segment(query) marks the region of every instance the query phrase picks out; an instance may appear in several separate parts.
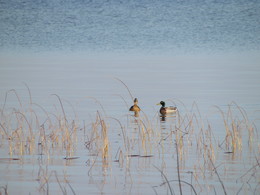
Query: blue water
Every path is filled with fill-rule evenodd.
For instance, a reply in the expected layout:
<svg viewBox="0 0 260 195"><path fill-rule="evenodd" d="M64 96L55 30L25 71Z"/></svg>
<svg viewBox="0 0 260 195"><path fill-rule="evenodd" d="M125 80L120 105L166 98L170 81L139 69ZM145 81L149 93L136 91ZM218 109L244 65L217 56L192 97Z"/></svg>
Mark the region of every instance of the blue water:
<svg viewBox="0 0 260 195"><path fill-rule="evenodd" d="M129 100L129 95L124 87L112 78L116 77L122 79L132 91L133 95L139 97L141 102L146 102L148 108L162 99L170 99L177 98L190 105L194 101L205 103L206 108L212 105L227 104L233 100L242 105L258 105L260 80L259 58L260 46L260 1L222 1L218 0L160 1L153 0L141 1L134 0L130 1L56 1L12 0L10 1L0 1L0 84L1 99L4 100L4 93L11 89L21 90L27 98L24 82L28 85L36 99L45 103L45 99L54 93L74 102L87 96L92 96L106 101L113 100L115 105L121 108L118 102L123 102L120 98L112 97L112 94L124 94L124 98Z"/></svg>
<svg viewBox="0 0 260 195"><path fill-rule="evenodd" d="M157 194L170 194L166 185L160 188L160 184L164 181L162 175L154 166L161 168L170 180L177 180L175 144L175 134L164 143L159 144L160 136L166 136L176 127L174 117L168 119L164 122L160 122L157 103L163 99L167 105L176 105L182 117L192 109L193 102L197 103L199 111L193 121L194 129L194 139L186 145L181 175L184 181L190 182L190 172L197 173L198 179L192 180L198 194L223 193L222 189L216 175L212 173L203 173L203 158L198 157L197 142L201 133L200 126L210 126L216 140L216 166L229 194L245 193L250 194L259 190L259 167L251 168L259 162L259 157L260 94L260 1L254 0L167 0L163 1L149 0L140 1L136 0L123 1L79 0L0 0L0 108L7 118L0 118L1 126L16 126L16 120L23 113L28 114L28 121L34 124L35 118L47 126L45 109L51 118L62 114L62 110L56 94L60 97L67 117L76 121L79 126L77 146L74 155L80 158L69 162L64 162L65 152L58 149L50 156L43 156L46 161L42 162L37 150L34 154L22 156L22 162L5 160L10 157L8 144L10 139L2 134L0 153L0 191L7 184L9 194L47 193L40 189L39 174L50 178L49 194L61 193L61 189L51 171L56 170L62 182L67 178L77 194L156 194L152 186L157 186ZM214 105L226 112L229 104L233 100L246 111L249 121L253 121L255 134L250 146L247 133L242 129L243 147L241 153L225 154L219 146L225 138L226 133L222 118ZM129 116L128 109L133 102L125 86L114 78L119 78L127 85L133 96L138 98L142 110L141 115L151 120L153 132L151 146L147 145L147 150L152 149L153 158L125 158L122 167L115 161L119 150L124 148L120 126L114 118L119 120L136 154L143 151L140 143L135 142L140 133L136 128L135 120ZM111 161L107 163L85 148L86 135L91 132L91 127L97 117L97 111L106 116L105 120L108 126ZM236 108L232 114L239 127L243 129L241 114ZM190 187L183 185L184 194L190 194ZM172 187L178 193L178 184L173 182ZM200 117L207 122L200 125ZM94 167L90 168L93 161L97 161ZM56 129L49 127L50 132ZM87 174L91 168L91 175ZM68 185L66 190L70 193Z"/></svg>
<svg viewBox="0 0 260 195"><path fill-rule="evenodd" d="M162 53L175 54L198 53L205 52L210 53L242 51L260 51L260 1L252 0L241 1L203 0L166 1L148 0L140 1L136 0L128 1L118 1L114 0L104 1L90 1L76 0L72 1L54 0L50 1L32 0L0 0L0 51L17 52L29 51L38 52L68 51L72 52L99 53L112 53L116 52L125 53Z"/></svg>

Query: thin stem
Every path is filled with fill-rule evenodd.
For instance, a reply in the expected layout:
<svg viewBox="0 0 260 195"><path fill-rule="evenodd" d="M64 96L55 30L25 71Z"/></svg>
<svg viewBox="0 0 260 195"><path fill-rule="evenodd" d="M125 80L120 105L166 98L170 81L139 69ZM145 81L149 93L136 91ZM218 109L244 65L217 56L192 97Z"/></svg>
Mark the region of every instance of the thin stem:
<svg viewBox="0 0 260 195"><path fill-rule="evenodd" d="M164 178L169 188L171 195L173 195L173 191L168 180L166 176L163 172L163 171L158 168L159 167L154 166L162 175Z"/></svg>
<svg viewBox="0 0 260 195"><path fill-rule="evenodd" d="M182 195L182 190L180 177L179 164L179 156L178 145L177 140L175 144L176 144L177 161L177 170L178 176L179 186L180 194Z"/></svg>
<svg viewBox="0 0 260 195"><path fill-rule="evenodd" d="M114 79L118 80L120 82L125 86L128 91L128 92L131 97L133 101L134 99L132 95L129 88L128 87L123 81L118 78L114 77Z"/></svg>
<svg viewBox="0 0 260 195"><path fill-rule="evenodd" d="M214 168L214 170L219 180L219 182L220 182L223 189L225 195L227 195L227 193L225 189L225 187L222 180L221 179L217 171L217 169L214 164L211 158L209 158L209 159L211 163Z"/></svg>

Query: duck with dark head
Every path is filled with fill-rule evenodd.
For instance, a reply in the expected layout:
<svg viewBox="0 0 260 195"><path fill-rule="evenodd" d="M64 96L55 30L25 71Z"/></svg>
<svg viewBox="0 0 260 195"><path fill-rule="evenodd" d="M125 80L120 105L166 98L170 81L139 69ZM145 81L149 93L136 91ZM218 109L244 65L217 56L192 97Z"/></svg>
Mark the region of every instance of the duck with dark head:
<svg viewBox="0 0 260 195"><path fill-rule="evenodd" d="M163 101L159 101L161 102L156 105L161 105L161 106L160 110L159 110L162 116L166 116L164 115L174 113L177 111L177 107L169 106L171 107L165 107L165 102Z"/></svg>

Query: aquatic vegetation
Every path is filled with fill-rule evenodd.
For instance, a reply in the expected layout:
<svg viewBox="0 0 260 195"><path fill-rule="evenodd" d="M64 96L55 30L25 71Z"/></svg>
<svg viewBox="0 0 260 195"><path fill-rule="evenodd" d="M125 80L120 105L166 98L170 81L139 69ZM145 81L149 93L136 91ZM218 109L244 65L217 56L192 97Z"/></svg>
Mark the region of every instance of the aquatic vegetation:
<svg viewBox="0 0 260 195"><path fill-rule="evenodd" d="M63 115L48 113L39 105L33 103L30 99L30 103L26 105L21 103L21 101L18 95L15 90L10 90L6 95L6 99L10 92L14 92L20 104L20 108L13 108L9 109L5 108L5 103L1 111L1 127L0 131L2 135L2 139L8 140L9 150L9 156L20 156L21 159L26 154L32 155L36 154L49 156L51 151L56 149L58 147L66 151L66 156L68 157L73 155L74 147L75 143L77 143L77 131L78 127L75 121L76 119L69 122L65 114L63 106L60 98L58 95L54 95L59 99ZM41 116L41 120L37 112L38 111L37 107L44 111L45 116ZM53 118L50 118L52 114Z"/></svg>
<svg viewBox="0 0 260 195"><path fill-rule="evenodd" d="M1 186L0 189L0 194L7 195L8 195L8 185L4 185L6 186Z"/></svg>
<svg viewBox="0 0 260 195"><path fill-rule="evenodd" d="M48 193L52 192L53 183L58 184L60 191L64 194L71 193L76 194L77 190L69 180L70 176L66 171L62 173L49 167L55 156L69 168L73 161L87 158L84 166L86 175L91 181L90 183L97 185L99 189L103 193L108 182L114 183L117 187L130 184L135 185L136 165L139 172L144 170L143 175L152 172L156 176L156 184L150 184L152 189L156 194L168 192L175 195L177 188L180 194L196 194L218 192L226 194L230 192L256 192L259 188L259 148L252 148L259 141L256 126L249 118L245 110L234 102L224 107L214 106L209 114L203 116L196 102L193 103L190 109L182 102L178 100L168 100L178 107L175 113L162 119L156 111L154 115L147 115L144 111L140 111L140 115L137 117L128 112L126 104L126 115L117 118L109 116L101 102L94 98L90 98L100 105L99 109L86 122L80 123L76 114L72 117L66 113L64 105L66 101L56 94L51 96L58 105L55 104L55 112L50 112L38 104L34 103L30 95L29 102L24 103L15 90L11 90L6 93L4 104L1 109L0 130L2 148L8 148L7 157L0 158L0 161L17 161L22 164L26 164L27 158L38 159L38 169L37 180L41 192ZM229 166L222 162L224 158L238 159L246 151L252 151L256 157L250 161L250 165L237 180L240 186L233 189L224 183L228 177ZM6 104L8 97L13 94L16 98L19 106L10 109ZM115 169L119 169L125 180L121 181L111 179ZM7 194L9 185L2 185L1 190L3 194ZM79 147L83 147L82 152L75 156ZM248 182L253 182L253 187L247 188ZM213 115L218 124L211 122ZM95 179L102 173L102 180ZM126 102L122 95L121 99ZM215 178L216 182L212 182Z"/></svg>
<svg viewBox="0 0 260 195"><path fill-rule="evenodd" d="M232 152L241 151L242 147L242 133L245 129L248 133L248 143L251 143L254 135L254 125L253 123L249 121L247 114L243 109L234 102L230 102L232 103L228 105L228 109L226 113L223 112L220 108L216 106L216 107L219 111L220 112L225 126L226 132L226 136L224 141L227 150ZM235 117L233 113L237 113L241 115L241 117L240 117L236 115ZM237 110L238 112L235 111Z"/></svg>

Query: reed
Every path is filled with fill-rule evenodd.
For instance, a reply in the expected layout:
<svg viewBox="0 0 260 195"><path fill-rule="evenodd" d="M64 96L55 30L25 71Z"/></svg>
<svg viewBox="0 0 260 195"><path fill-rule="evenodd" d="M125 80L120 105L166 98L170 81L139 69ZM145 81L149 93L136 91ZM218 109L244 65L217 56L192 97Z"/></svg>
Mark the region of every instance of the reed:
<svg viewBox="0 0 260 195"><path fill-rule="evenodd" d="M0 193L2 195L3 194L4 195L8 195L9 194L8 191L8 185L4 185L6 186L1 186L0 189ZM2 191L3 189L3 192L1 192Z"/></svg>
<svg viewBox="0 0 260 195"><path fill-rule="evenodd" d="M154 166L161 174L162 175L166 182L165 182L167 185L170 191L170 193L171 195L175 194L173 190L167 177L162 170L161 171L158 167Z"/></svg>
<svg viewBox="0 0 260 195"><path fill-rule="evenodd" d="M94 122L92 122L90 131L86 134L88 141L84 143L86 147L92 156L96 156L94 160L92 160L92 164L88 172L88 175L90 175L93 167L94 167L100 154L101 154L101 157L103 165L106 166L109 161L110 157L109 150L109 146L110 144L108 134L108 125L105 120L102 116L100 112L97 111L96 116L96 118Z"/></svg>
<svg viewBox="0 0 260 195"><path fill-rule="evenodd" d="M97 115L98 113L99 122L100 120L101 132L102 144L101 148L102 152L102 159L106 159L108 157L109 147L109 141L107 131L107 126L104 120L105 119L102 119L98 111Z"/></svg>
<svg viewBox="0 0 260 195"><path fill-rule="evenodd" d="M221 179L216 167L215 166L212 160L210 159L212 158L209 158L212 165L214 169L213 170L216 174L220 183L221 183L222 188L225 195L227 195L227 194L223 181Z"/></svg>
<svg viewBox="0 0 260 195"><path fill-rule="evenodd" d="M179 159L179 151L178 147L179 149L178 145L179 145L177 141L176 140L176 144L175 142L176 147L177 161L176 159L177 163L177 167L178 179L180 194L182 195L182 189L180 175Z"/></svg>
<svg viewBox="0 0 260 195"><path fill-rule="evenodd" d="M162 169L155 167L161 174L163 182L160 186L165 185L171 194L175 194L174 189L171 182L175 182L180 194L185 194L188 186L192 194L197 194L196 190L204 191L207 187L207 179L215 174L216 175L224 193L227 194L228 190L218 168L214 163L219 162L220 150L234 154L243 152L243 139L248 139L248 143L258 139L256 127L250 120L245 110L234 102L228 105L226 110L217 106L214 107L223 125L219 130L225 132L219 144L214 133L215 128L205 115L203 117L198 105L195 101L189 110L184 103L178 100L172 101L179 109L172 118L166 118L167 122L161 122L158 113L151 117L148 117L145 112L141 111L138 117L127 114L119 118L112 117L108 115L100 101L93 97L87 97L94 100L99 106L91 121L82 127L78 123L77 114L73 108L74 115L71 117L65 112L68 105L73 106L56 94L51 95L58 99L58 106L54 105L55 111L51 113L41 106L33 102L29 87L26 85L29 95L29 101L23 103L15 90L11 90L6 93L4 105L1 110L0 129L0 133L3 142L8 143L10 159L18 159L22 162L23 158L26 154L31 155L40 154L42 159L50 159L53 153L61 150L65 157L66 161L76 159L74 155L77 144L85 144L85 147L89 154L88 165L89 165L88 176L95 176L92 172L100 168L99 163L102 162L102 169L109 167L112 161L111 154L115 156L113 160L118 163L121 169L125 168L125 177L133 182L131 176L131 158L151 158L151 162L158 161L162 164ZM40 169L38 174L39 190L47 194L51 194L51 181L55 181L58 184L62 194L72 193L76 194L69 181L66 176L58 176L58 172L48 171L48 163L41 162L39 165ZM245 173L237 180L241 180L247 176L249 180L258 177L252 173L259 169L259 159L256 157L256 163ZM118 151L113 151L110 141L112 135L110 126L113 122L117 125L111 126L116 129L118 137L116 149ZM13 93L18 102L18 108L7 108L8 97ZM169 160L176 164L176 169L174 173L168 171L167 163L164 158L164 154L170 155ZM196 186L186 181L187 172L192 173L191 179L195 177ZM79 129L84 130L84 139L83 143L79 142ZM132 99L133 97L130 90L126 84L119 79L114 78L125 86ZM190 167L186 167L187 162L191 160L191 153L193 153L194 162L189 162ZM174 174L177 179L169 180L170 174ZM123 97L119 95L127 107L126 114L128 109L127 103ZM3 193L7 192L7 187L1 187ZM16 155L20 158L12 157ZM42 168L45 164L46 168ZM242 136L245 134L249 136Z"/></svg>
<svg viewBox="0 0 260 195"><path fill-rule="evenodd" d="M134 98L129 88L123 81L118 78L114 77L114 79L118 81L122 84L124 85L128 92L133 102Z"/></svg>
<svg viewBox="0 0 260 195"><path fill-rule="evenodd" d="M109 117L107 118L112 119L116 121L120 126L121 131L123 136L123 140L125 151L128 155L129 152L129 148L127 144L127 139L125 129L120 121L120 120L117 119L113 117Z"/></svg>
<svg viewBox="0 0 260 195"><path fill-rule="evenodd" d="M49 151L55 148L54 145L63 145L66 151L66 156L71 156L73 153L73 147L77 142L77 131L78 127L74 119L70 123L66 116L66 115L61 98L55 94L59 101L62 111L62 116L58 116L57 114L48 113L43 107L35 103L33 103L30 90L27 85L29 93L30 99L29 104L23 104L15 90L11 90L6 93L5 100L1 113L0 130L3 139L7 139L9 146L9 156L18 155L22 157L25 154L29 154L33 155L36 151L43 155L45 154L49 156ZM6 102L11 92L14 93L19 103L19 108L11 109L6 108ZM42 114L40 118L38 113L33 107L41 109L46 116L45 120ZM54 116L54 120L50 118L52 114Z"/></svg>
<svg viewBox="0 0 260 195"><path fill-rule="evenodd" d="M228 109L227 112L225 112L217 106L215 106L221 115L223 120L226 131L226 135L225 139L220 145L221 147L223 143L225 143L226 149L226 150L231 152L234 153L238 151L241 151L243 146L242 143L243 136L242 135L246 129L247 133L248 131L248 143L251 143L254 135L254 125L253 123L249 121L247 114L244 109L239 106L234 102L230 102L232 103L228 105ZM236 112L236 115L232 114Z"/></svg>
<svg viewBox="0 0 260 195"><path fill-rule="evenodd" d="M47 168L45 169L44 170L41 166L38 172L38 177L37 181L38 181L40 186L39 188L39 192L43 192L46 194L52 194L50 187L50 186L53 181L56 181L62 194L64 195L68 194L72 194L76 195L76 193L75 191L68 180L65 178L67 177L65 173L63 173L63 177L62 180L64 181L61 181L61 179L58 175L57 171L52 170L49 174L49 172ZM67 190L67 188L69 188L71 192L69 193ZM62 184L64 183L65 185ZM56 191L55 193L57 193Z"/></svg>

